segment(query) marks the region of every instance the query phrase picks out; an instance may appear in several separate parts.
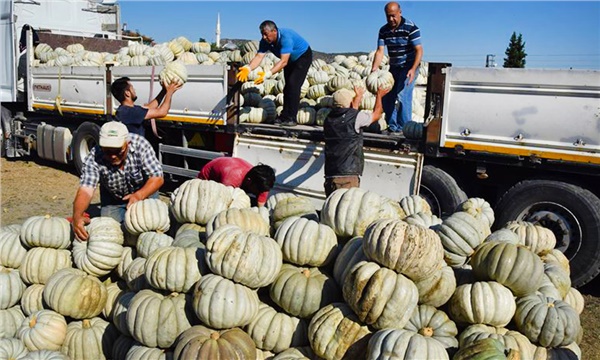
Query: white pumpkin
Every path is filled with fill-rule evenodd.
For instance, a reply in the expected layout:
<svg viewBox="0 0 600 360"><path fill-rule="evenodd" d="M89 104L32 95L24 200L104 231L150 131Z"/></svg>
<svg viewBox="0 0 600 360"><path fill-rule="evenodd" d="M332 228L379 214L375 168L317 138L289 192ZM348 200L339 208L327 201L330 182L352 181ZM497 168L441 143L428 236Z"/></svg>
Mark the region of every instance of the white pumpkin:
<svg viewBox="0 0 600 360"><path fill-rule="evenodd" d="M170 228L170 223L168 209L168 205L160 199L155 199L150 198L136 202L129 207L125 214L125 219L124 223L126 230L130 233L135 235L150 231L155 231L165 233Z"/></svg>
<svg viewBox="0 0 600 360"><path fill-rule="evenodd" d="M379 88L388 89L392 88L394 84L394 80L393 76L389 71L381 70L376 70L367 76L366 81L367 88L371 93L376 94Z"/></svg>
<svg viewBox="0 0 600 360"><path fill-rule="evenodd" d="M30 351L43 350L49 350L56 351L60 349L66 337L67 327L67 323L64 316L51 310L41 310L32 314L25 319L18 330L17 335L19 339L23 342Z"/></svg>
<svg viewBox="0 0 600 360"><path fill-rule="evenodd" d="M92 219L90 223L86 227L89 237L87 241L74 240L72 253L75 265L89 274L100 277L109 274L120 263L123 250L123 245L124 238L120 223L109 217L97 217Z"/></svg>
<svg viewBox="0 0 600 360"><path fill-rule="evenodd" d="M187 69L184 63L175 61L169 63L163 68L159 74L159 80L160 82L169 84L175 82L173 83L183 84L187 82L188 74Z"/></svg>

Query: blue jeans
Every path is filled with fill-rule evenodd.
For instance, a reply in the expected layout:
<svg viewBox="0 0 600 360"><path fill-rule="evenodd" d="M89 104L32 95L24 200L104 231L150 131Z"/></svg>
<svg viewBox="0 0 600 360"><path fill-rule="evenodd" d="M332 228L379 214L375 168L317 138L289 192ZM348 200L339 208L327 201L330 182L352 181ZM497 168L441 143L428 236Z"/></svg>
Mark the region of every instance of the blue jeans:
<svg viewBox="0 0 600 360"><path fill-rule="evenodd" d="M101 192L101 205L100 216L105 217L111 217L120 223L123 223L125 217L127 202L116 204L112 201L106 200L107 196L102 197L102 189ZM159 195L158 190L148 198L158 199Z"/></svg>
<svg viewBox="0 0 600 360"><path fill-rule="evenodd" d="M407 74L410 68L391 68L390 69L395 81L394 85L391 91L383 97L382 104L389 130L396 132L402 130L403 125L407 122L412 120L412 98L415 82L413 78L412 83L408 84ZM398 101L400 108L400 119L398 119L398 109L396 106L396 100Z"/></svg>

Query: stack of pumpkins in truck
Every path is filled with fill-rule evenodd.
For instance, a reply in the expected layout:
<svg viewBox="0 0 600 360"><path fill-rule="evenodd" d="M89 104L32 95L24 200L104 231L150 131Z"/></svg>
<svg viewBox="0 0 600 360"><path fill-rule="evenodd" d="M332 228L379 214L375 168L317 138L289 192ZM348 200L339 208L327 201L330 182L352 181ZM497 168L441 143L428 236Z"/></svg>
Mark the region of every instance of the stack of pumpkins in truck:
<svg viewBox="0 0 600 360"><path fill-rule="evenodd" d="M138 43L133 43L121 49L117 54L103 53L85 50L81 44L73 44L66 47L53 49L44 43L38 45L35 50L35 66L102 66L107 62L115 63L119 66L162 66L175 62L187 65L202 65L225 64L232 61L247 65L255 55L258 48L258 41L250 41L244 44L240 50L211 51L211 45L205 42L192 42L184 37L179 37L168 42L150 46ZM301 90L301 102L297 120L299 124L320 126L331 109L333 92L342 88L353 90L354 86L360 86L367 89L360 104L360 109L370 111L374 109L376 89L380 86L391 86L393 81L385 55L379 70L371 74L371 69L374 51L357 56L336 55L333 62L329 63L317 58L313 61ZM240 122L257 123L272 123L281 111L283 104L283 88L285 84L282 71L258 85L253 84L260 71L270 70L279 59L271 53L267 53L260 65L249 74L248 81L240 88L243 96ZM427 65L424 61L420 66L413 98L413 120L423 123L425 99L425 86L427 79ZM385 127L385 121L381 120L380 124Z"/></svg>
<svg viewBox="0 0 600 360"><path fill-rule="evenodd" d="M582 358L578 344L582 335L579 316L584 307L582 295L570 285L568 259L554 247L556 240L550 230L527 222L509 222L493 233L494 214L487 201L471 197L446 219L437 218L420 196L408 196L397 202L360 188L340 189L329 196L321 209L316 209L310 199L290 193L272 194L264 208L251 207L250 199L243 191L211 181L196 179L186 181L172 193L169 203L155 198L134 203L127 211L123 225L110 218L96 217L87 225L88 241L75 239L68 220L56 216L32 216L23 223L0 228L0 357L12 359L385 359L531 359Z"/></svg>

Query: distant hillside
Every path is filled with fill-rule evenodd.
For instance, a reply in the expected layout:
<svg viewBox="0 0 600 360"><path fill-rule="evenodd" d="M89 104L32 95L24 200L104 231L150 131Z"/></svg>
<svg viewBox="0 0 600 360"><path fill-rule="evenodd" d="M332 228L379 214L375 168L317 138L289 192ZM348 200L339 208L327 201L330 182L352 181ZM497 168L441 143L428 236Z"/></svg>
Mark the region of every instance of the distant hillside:
<svg viewBox="0 0 600 360"><path fill-rule="evenodd" d="M353 56L368 55L368 52L360 52L338 53L327 53L316 51L313 47L313 59L321 59L328 63L333 62L335 56L338 55ZM221 46L222 46L228 43L233 43L241 49L243 45L247 42L252 40L242 39L221 39Z"/></svg>

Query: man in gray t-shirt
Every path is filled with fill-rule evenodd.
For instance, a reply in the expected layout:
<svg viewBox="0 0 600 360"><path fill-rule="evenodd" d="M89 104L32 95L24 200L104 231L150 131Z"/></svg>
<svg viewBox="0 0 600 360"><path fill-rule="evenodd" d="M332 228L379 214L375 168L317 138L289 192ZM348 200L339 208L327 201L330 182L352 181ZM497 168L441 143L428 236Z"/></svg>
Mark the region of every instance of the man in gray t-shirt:
<svg viewBox="0 0 600 360"><path fill-rule="evenodd" d="M379 89L376 96L376 101L373 112L359 111L358 108L364 94L365 89L361 87L354 87L354 92L347 89L338 90L333 95L334 107L325 120L323 127L325 142L325 182L324 186L327 197L334 191L341 188L359 187L364 165L363 142L363 128L367 127L378 120L382 114L382 98L390 89Z"/></svg>

